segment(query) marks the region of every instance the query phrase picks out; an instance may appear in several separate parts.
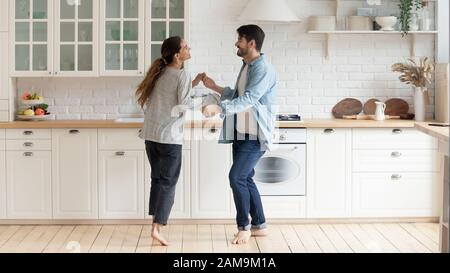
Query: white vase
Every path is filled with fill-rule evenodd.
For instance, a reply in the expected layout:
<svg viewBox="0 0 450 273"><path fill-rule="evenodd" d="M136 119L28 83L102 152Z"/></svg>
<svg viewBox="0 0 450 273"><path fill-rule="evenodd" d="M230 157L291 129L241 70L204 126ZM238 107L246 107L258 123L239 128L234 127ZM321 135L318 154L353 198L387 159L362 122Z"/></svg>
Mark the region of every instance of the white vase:
<svg viewBox="0 0 450 273"><path fill-rule="evenodd" d="M414 90L414 102L415 116L415 120L419 122L421 122L425 121L426 115L425 92L424 94L425 88L419 87L415 87Z"/></svg>

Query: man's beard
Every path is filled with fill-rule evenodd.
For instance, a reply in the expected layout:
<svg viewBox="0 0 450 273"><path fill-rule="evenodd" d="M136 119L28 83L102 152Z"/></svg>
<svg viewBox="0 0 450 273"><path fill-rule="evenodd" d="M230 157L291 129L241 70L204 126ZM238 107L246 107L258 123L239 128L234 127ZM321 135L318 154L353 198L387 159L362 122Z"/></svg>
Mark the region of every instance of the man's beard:
<svg viewBox="0 0 450 273"><path fill-rule="evenodd" d="M238 50L237 54L239 57L243 57L243 56L247 55L248 51L240 48L238 48Z"/></svg>

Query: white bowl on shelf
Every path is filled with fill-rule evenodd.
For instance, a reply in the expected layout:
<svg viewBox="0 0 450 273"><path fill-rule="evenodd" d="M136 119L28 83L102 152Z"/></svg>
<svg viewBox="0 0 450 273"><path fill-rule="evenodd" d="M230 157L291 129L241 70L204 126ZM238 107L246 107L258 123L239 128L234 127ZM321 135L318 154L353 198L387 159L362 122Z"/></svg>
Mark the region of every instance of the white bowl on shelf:
<svg viewBox="0 0 450 273"><path fill-rule="evenodd" d="M394 31L394 27L397 22L397 17L393 16L386 16L384 17L376 17L375 19L377 23L381 26L381 31Z"/></svg>

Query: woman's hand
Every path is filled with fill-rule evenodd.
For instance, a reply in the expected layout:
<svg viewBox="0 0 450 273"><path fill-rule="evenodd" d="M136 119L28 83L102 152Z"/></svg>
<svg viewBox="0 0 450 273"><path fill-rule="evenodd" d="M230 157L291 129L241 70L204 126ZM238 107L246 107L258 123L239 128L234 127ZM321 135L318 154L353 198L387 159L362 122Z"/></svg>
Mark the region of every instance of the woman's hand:
<svg viewBox="0 0 450 273"><path fill-rule="evenodd" d="M206 77L206 73L199 73L193 81L192 83L192 87L195 88L202 80L203 82L204 77Z"/></svg>

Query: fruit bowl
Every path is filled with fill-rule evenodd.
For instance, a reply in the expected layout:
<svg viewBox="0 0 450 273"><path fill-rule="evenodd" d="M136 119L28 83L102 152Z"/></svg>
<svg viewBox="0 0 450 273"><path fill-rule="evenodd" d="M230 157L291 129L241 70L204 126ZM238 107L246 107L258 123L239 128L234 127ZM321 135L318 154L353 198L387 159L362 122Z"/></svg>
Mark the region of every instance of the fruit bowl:
<svg viewBox="0 0 450 273"><path fill-rule="evenodd" d="M31 100L23 100L22 98L21 103L24 105L28 106L32 106L42 104L44 103L44 100L43 99Z"/></svg>
<svg viewBox="0 0 450 273"><path fill-rule="evenodd" d="M34 121L45 120L49 118L51 116L49 115L42 115L38 116L36 115L32 116L24 115L17 115L17 117L19 120L28 121Z"/></svg>

